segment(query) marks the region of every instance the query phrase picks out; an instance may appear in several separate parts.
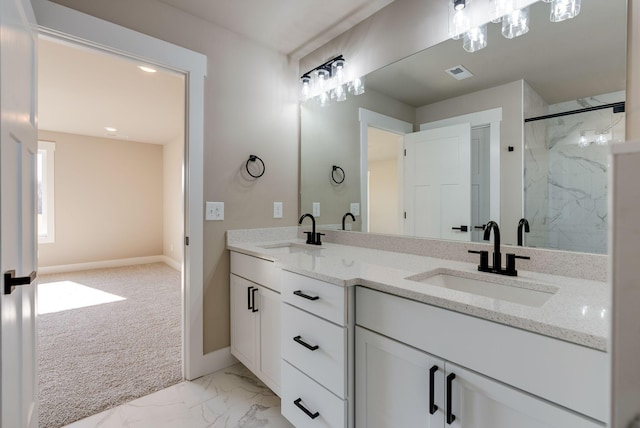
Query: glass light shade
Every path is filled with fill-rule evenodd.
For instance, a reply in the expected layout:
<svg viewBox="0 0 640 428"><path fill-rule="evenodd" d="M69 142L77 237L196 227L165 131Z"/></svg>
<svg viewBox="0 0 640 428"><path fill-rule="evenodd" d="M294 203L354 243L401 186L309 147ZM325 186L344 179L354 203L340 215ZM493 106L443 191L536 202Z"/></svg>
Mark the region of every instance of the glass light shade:
<svg viewBox="0 0 640 428"><path fill-rule="evenodd" d="M551 3L551 11L550 20L553 22L559 22L576 17L579 14L581 6L581 0L553 0Z"/></svg>
<svg viewBox="0 0 640 428"><path fill-rule="evenodd" d="M325 107L329 105L330 101L330 97L327 91L323 91L320 95L319 98L319 102L321 107Z"/></svg>
<svg viewBox="0 0 640 428"><path fill-rule="evenodd" d="M361 78L357 78L352 81L349 86L349 92L355 95L359 95L364 93L365 91L364 79L363 77Z"/></svg>
<svg viewBox="0 0 640 428"><path fill-rule="evenodd" d="M467 11L463 9L464 10L456 11L453 15L450 26L450 37L455 40L462 38L464 34L469 30L470 24L470 19Z"/></svg>
<svg viewBox="0 0 640 428"><path fill-rule="evenodd" d="M526 34L529 30L529 8L527 7L522 9L516 10L505 16L502 23L502 35L506 38L511 39Z"/></svg>
<svg viewBox="0 0 640 428"><path fill-rule="evenodd" d="M463 48L468 52L474 52L484 48L487 46L487 24L481 26L473 28L468 31L464 34L463 44Z"/></svg>
<svg viewBox="0 0 640 428"><path fill-rule="evenodd" d="M603 146L608 144L608 141L607 134L599 134L596 139L595 142L597 145Z"/></svg>
<svg viewBox="0 0 640 428"><path fill-rule="evenodd" d="M305 101L309 99L311 92L311 80L309 76L303 76L301 79L301 84L300 95L302 100Z"/></svg>
<svg viewBox="0 0 640 428"><path fill-rule="evenodd" d="M504 16L510 14L514 11L514 0L491 0L491 7L490 12L493 19L492 20L493 23L498 23L502 21Z"/></svg>
<svg viewBox="0 0 640 428"><path fill-rule="evenodd" d="M340 84L344 83L344 79L346 62L345 61L340 59L333 62L332 67L332 75L335 79L338 84Z"/></svg>
<svg viewBox="0 0 640 428"><path fill-rule="evenodd" d="M343 85L339 85L332 91L332 96L337 102L341 102L346 100L347 99L347 95Z"/></svg>
<svg viewBox="0 0 640 428"><path fill-rule="evenodd" d="M316 71L316 87L319 91L324 92L326 85L326 83L330 76L328 71L324 69L321 69Z"/></svg>
<svg viewBox="0 0 640 428"><path fill-rule="evenodd" d="M581 131L579 140L578 141L578 146L582 148L584 148L588 146L589 144L585 135L585 131Z"/></svg>

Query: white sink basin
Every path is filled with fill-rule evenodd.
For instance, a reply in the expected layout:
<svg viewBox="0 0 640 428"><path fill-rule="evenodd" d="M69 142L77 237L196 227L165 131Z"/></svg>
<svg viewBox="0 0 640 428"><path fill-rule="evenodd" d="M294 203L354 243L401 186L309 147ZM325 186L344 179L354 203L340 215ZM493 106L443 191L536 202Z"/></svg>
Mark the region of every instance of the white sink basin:
<svg viewBox="0 0 640 428"><path fill-rule="evenodd" d="M478 278L469 273L441 270L425 274L421 274L406 278L407 279L445 288L452 289L468 293L520 304L533 307L540 307L557 292L557 288L548 286L517 281L510 278L497 278L489 280L484 278Z"/></svg>
<svg viewBox="0 0 640 428"><path fill-rule="evenodd" d="M322 248L314 246L302 244L290 243L282 243L284 244L279 244L260 246L258 247L267 250L271 254L293 254L297 253L318 254Z"/></svg>

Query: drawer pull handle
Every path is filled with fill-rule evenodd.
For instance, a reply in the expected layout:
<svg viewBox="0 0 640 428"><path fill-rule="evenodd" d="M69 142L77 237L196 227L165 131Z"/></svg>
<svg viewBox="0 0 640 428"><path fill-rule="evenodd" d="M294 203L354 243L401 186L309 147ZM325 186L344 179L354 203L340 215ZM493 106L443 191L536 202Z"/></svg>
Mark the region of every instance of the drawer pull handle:
<svg viewBox="0 0 640 428"><path fill-rule="evenodd" d="M293 338L293 340L298 343L310 350L313 351L314 351L320 348L318 347L320 346L316 345L313 346L309 344L302 340L300 335L297 336Z"/></svg>
<svg viewBox="0 0 640 428"><path fill-rule="evenodd" d="M252 292L251 290L252 296L252 312L258 312L258 308L256 306L255 298L255 294L258 290L258 288L253 288Z"/></svg>
<svg viewBox="0 0 640 428"><path fill-rule="evenodd" d="M438 409L438 407L435 403L435 391L434 382L435 374L438 370L437 364L431 367L429 375L429 412L432 416Z"/></svg>
<svg viewBox="0 0 640 428"><path fill-rule="evenodd" d="M310 296L306 294L305 294L300 290L296 290L298 291L294 291L293 294L306 299L314 301L319 299L319 296Z"/></svg>
<svg viewBox="0 0 640 428"><path fill-rule="evenodd" d="M314 419L318 417L319 416L319 412L312 413L301 404L302 399L298 397L294 402L295 405L300 409L308 416L312 419Z"/></svg>
<svg viewBox="0 0 640 428"><path fill-rule="evenodd" d="M447 392L446 397L447 395L446 410L446 420L447 424L451 425L455 421L456 417L452 412L452 383L456 376L453 372L447 376L446 380L447 384L446 386Z"/></svg>
<svg viewBox="0 0 640 428"><path fill-rule="evenodd" d="M247 294L248 310L252 310L251 294L251 289L252 291L253 287L248 287L247 290Z"/></svg>

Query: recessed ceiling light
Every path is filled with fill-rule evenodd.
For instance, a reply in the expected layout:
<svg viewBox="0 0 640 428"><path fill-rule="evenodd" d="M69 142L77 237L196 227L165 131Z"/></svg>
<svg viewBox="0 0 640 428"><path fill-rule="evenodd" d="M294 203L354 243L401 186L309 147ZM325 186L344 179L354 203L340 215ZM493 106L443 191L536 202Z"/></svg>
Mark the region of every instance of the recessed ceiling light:
<svg viewBox="0 0 640 428"><path fill-rule="evenodd" d="M139 69L148 73L155 73L157 70L153 68L146 66L138 66Z"/></svg>
<svg viewBox="0 0 640 428"><path fill-rule="evenodd" d="M117 131L117 129L113 127L107 127L109 126L103 128L108 132L113 133Z"/></svg>

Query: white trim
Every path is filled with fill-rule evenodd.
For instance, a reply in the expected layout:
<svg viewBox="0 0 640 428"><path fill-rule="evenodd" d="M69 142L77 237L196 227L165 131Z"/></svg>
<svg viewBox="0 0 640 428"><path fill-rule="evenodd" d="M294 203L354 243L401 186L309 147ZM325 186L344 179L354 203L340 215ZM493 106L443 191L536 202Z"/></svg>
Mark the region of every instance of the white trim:
<svg viewBox="0 0 640 428"><path fill-rule="evenodd" d="M172 267L175 267L166 262L167 257L162 255L153 256L139 257L121 259L116 259L92 262L81 263L39 267L38 270L38 274L47 274L80 271L94 269L111 268L136 265L154 263L165 263Z"/></svg>
<svg viewBox="0 0 640 428"><path fill-rule="evenodd" d="M360 178L361 190L360 194L361 198L361 227L362 232L369 232L368 211L369 204L368 191L368 130L369 126L402 135L409 133L413 131L413 124L363 108L359 108L360 134Z"/></svg>
<svg viewBox="0 0 640 428"><path fill-rule="evenodd" d="M55 149L56 143L51 141L38 140L38 152L43 151L44 153L43 172L46 177L42 177L44 190L42 197L43 212L46 212L46 223L47 235L42 235L38 234L38 244L55 243Z"/></svg>
<svg viewBox="0 0 640 428"><path fill-rule="evenodd" d="M185 74L187 117L185 151L185 236L189 237L189 246L185 246L183 281L183 376L187 379L193 379L209 373L215 368L210 362L212 359L204 355L203 336L203 222L202 215L204 211L203 192L204 86L207 67L207 57L201 54L59 5L48 0L31 0L42 33L47 35L140 60Z"/></svg>
<svg viewBox="0 0 640 428"><path fill-rule="evenodd" d="M464 123L470 123L472 128L476 127L490 125L490 218L500 224L500 191L501 187L500 176L500 154L501 150L500 141L500 124L502 120L502 107L449 118L427 123L420 124L420 131L454 125Z"/></svg>

